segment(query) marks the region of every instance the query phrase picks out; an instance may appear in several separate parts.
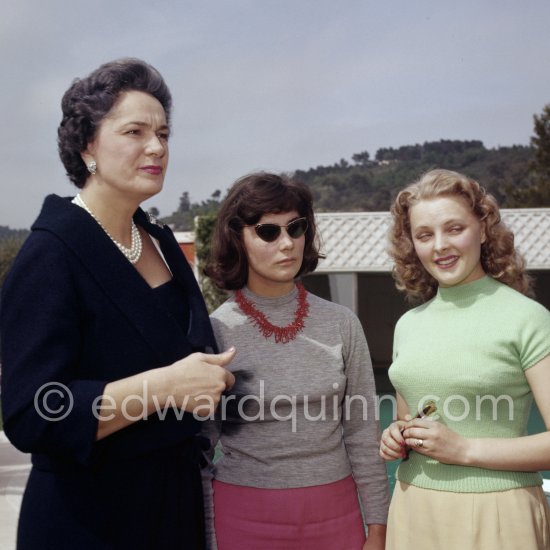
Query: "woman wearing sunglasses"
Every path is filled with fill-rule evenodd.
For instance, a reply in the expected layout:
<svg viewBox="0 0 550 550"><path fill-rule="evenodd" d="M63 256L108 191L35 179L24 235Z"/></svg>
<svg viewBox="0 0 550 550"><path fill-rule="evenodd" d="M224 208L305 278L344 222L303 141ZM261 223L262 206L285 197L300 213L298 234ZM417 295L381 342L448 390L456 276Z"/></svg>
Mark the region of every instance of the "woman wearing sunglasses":
<svg viewBox="0 0 550 550"><path fill-rule="evenodd" d="M377 452L379 433L374 409L375 388L369 352L361 324L355 315L348 309L308 293L296 278L314 271L320 258L311 194L305 185L270 173L254 173L235 182L221 206L212 242L211 262L205 271L220 288L235 292L211 317L219 347L235 346L239 352L230 367L237 380L231 392L224 396L216 420L208 423L207 429L212 441L211 460L218 440L222 454L211 469L215 481L206 483L206 496L213 491L213 502L206 503L211 547L221 550L283 549L287 550L384 549L388 497L386 472ZM369 529L366 538L359 498Z"/></svg>

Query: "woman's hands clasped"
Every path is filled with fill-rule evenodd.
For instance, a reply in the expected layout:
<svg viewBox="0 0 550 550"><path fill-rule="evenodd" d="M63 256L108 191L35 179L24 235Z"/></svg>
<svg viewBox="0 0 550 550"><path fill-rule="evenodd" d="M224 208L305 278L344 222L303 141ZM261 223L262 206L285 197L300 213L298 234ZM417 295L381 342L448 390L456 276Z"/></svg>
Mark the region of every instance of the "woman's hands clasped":
<svg viewBox="0 0 550 550"><path fill-rule="evenodd" d="M461 436L443 424L432 419L425 419L417 418L413 419L409 417L404 421L396 421L383 431L380 446L380 456L389 461L407 457L409 451L412 450L446 464L467 464L467 460L469 445L469 440Z"/></svg>
<svg viewBox="0 0 550 550"><path fill-rule="evenodd" d="M389 425L382 433L380 445L380 456L385 460L390 461L407 457L407 444L403 435L403 431L407 425L407 421L402 420L398 420Z"/></svg>

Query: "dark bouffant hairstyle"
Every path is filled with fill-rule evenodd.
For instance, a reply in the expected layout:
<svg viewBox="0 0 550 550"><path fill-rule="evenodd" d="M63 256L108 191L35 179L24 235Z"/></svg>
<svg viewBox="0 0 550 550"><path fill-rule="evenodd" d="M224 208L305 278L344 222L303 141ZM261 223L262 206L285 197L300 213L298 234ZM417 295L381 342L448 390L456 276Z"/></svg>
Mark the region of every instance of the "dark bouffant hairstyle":
<svg viewBox="0 0 550 550"><path fill-rule="evenodd" d="M486 239L481 248L481 263L484 271L492 277L528 296L532 296L532 279L526 272L525 261L515 248L513 234L502 221L497 202L478 182L460 173L442 169L435 169L426 173L416 182L408 186L398 194L391 208L393 222L390 232L390 254L394 261L393 275L398 289L405 292L410 302L425 302L435 295L438 285L437 281L424 269L416 253L412 239L410 221L410 208L421 200L439 197L461 197L484 226Z"/></svg>
<svg viewBox="0 0 550 550"><path fill-rule="evenodd" d="M58 129L58 151L69 178L79 188L83 187L89 174L81 155L88 145L93 140L102 121L124 91L139 91L150 94L160 102L164 109L168 125L172 103L171 94L160 73L153 67L141 60L132 58L125 58L103 64L88 76L81 79L75 79L64 95L61 102L63 117Z"/></svg>
<svg viewBox="0 0 550 550"><path fill-rule="evenodd" d="M297 276L313 272L317 266L319 259L323 257L319 252L319 243L313 210L311 193L306 185L289 177L263 172L250 174L236 181L232 186L223 202L216 221L212 239L210 257L204 273L211 278L218 288L225 290L236 290L245 286L248 276L248 262L242 235L242 227L249 225L256 225L264 214L295 211L307 219L308 228L305 234L305 241L303 261Z"/></svg>

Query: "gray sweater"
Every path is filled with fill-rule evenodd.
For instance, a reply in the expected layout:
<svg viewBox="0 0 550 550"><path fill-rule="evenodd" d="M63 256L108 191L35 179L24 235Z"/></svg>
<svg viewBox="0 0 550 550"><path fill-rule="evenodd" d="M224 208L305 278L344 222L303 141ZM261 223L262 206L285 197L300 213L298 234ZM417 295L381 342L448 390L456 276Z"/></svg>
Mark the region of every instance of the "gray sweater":
<svg viewBox="0 0 550 550"><path fill-rule="evenodd" d="M353 475L363 507L366 523L386 523L388 503L388 486L385 465L378 454L379 430L376 412L376 391L368 347L359 319L348 309L308 293L309 311L304 328L295 339L285 344L276 343L273 336L266 339L231 297L211 315L211 320L220 351L235 345L238 354L229 366L236 379L235 386L223 398L217 413L218 421L207 421L203 427L212 444L210 459L219 440L222 454L213 468L213 476L222 482L259 488L293 488L327 484ZM259 297L246 288L242 292L274 325L285 326L293 321L297 305L297 288L285 296L273 298ZM211 494L207 494L207 521L209 514Z"/></svg>

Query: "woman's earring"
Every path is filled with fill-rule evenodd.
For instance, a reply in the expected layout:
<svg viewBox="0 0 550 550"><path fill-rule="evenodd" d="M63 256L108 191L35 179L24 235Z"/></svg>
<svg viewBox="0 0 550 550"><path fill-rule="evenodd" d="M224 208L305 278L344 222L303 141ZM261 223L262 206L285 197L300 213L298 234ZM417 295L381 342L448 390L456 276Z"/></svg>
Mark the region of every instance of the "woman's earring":
<svg viewBox="0 0 550 550"><path fill-rule="evenodd" d="M90 174L95 174L97 169L97 165L95 161L96 160L92 160L87 164L87 168Z"/></svg>

